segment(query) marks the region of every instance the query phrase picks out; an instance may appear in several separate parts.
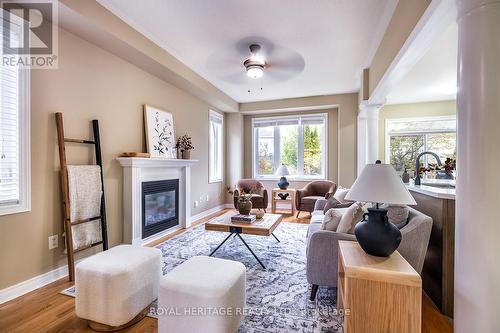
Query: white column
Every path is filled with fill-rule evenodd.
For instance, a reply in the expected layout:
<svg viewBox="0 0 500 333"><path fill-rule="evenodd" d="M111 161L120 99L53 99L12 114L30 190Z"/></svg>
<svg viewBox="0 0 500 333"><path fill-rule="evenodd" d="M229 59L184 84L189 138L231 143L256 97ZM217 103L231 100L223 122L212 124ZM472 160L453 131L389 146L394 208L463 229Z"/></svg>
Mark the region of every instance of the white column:
<svg viewBox="0 0 500 333"><path fill-rule="evenodd" d="M458 11L458 21L459 41L457 115L458 130L457 157L457 181L456 214L454 332L459 333L481 332L486 333L500 332L500 179L499 175L500 157L500 0L456 0Z"/></svg>
<svg viewBox="0 0 500 333"><path fill-rule="evenodd" d="M378 127L379 129L379 112L382 105L376 104L377 105L368 104L363 101L360 105L360 111L358 115L357 130L358 134L357 153L357 173L359 174L366 164L374 163L378 158L379 134Z"/></svg>

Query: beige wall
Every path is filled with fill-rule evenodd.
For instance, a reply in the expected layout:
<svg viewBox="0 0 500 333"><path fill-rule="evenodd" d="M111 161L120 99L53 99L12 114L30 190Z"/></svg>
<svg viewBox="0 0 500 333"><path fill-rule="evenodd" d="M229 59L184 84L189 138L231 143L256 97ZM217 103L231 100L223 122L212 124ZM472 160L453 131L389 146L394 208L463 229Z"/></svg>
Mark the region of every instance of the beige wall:
<svg viewBox="0 0 500 333"><path fill-rule="evenodd" d="M90 119L99 119L100 124L103 154L109 240L111 247L122 242L122 169L114 159L123 151L143 151L145 147L142 110L142 104L148 103L173 112L176 135L191 133L196 148L192 153L192 158L201 160L193 169L191 182L194 201L199 196L209 195L210 200L193 209L193 215L224 202L223 183L208 184L208 105L199 99L153 76L123 60L61 29L59 33L59 70L33 70L31 81L32 187L32 208L31 212L0 217L0 289L14 284L51 270L66 263L61 247L63 240L59 237L60 248L48 251L48 236L56 234L61 235L61 204L58 174L59 169L54 112L63 111L67 136L77 138L91 137ZM68 147L68 160L74 163L89 163L89 147L72 147Z"/></svg>
<svg viewBox="0 0 500 333"><path fill-rule="evenodd" d="M456 115L456 101L442 101L438 102L415 103L407 104L386 105L380 110L379 119L379 159L385 162L385 148L386 140L385 123L387 119L400 118L425 117Z"/></svg>

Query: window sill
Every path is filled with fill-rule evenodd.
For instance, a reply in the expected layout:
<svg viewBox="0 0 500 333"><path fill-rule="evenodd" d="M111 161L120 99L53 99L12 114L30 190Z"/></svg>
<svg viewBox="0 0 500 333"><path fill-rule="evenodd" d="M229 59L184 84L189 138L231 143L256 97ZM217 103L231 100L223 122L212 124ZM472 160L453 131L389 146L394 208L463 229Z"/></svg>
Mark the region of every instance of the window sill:
<svg viewBox="0 0 500 333"><path fill-rule="evenodd" d="M306 182L318 180L328 180L326 177L322 176L319 176L315 177L304 177L296 178L286 177L288 182ZM279 181L281 177L262 177L254 176L253 179L261 181Z"/></svg>
<svg viewBox="0 0 500 333"><path fill-rule="evenodd" d="M213 184L222 183L223 181L223 179L218 179L220 180L209 180L209 184Z"/></svg>
<svg viewBox="0 0 500 333"><path fill-rule="evenodd" d="M31 211L31 207L29 205L21 204L13 204L11 205L0 205L0 216L7 215L15 214L19 213L23 213Z"/></svg>

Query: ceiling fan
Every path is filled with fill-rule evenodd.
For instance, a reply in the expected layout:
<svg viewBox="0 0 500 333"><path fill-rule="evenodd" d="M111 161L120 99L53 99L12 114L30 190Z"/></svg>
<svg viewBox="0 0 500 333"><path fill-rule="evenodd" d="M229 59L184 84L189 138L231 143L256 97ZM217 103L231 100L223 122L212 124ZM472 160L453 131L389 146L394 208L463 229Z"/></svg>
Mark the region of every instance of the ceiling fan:
<svg viewBox="0 0 500 333"><path fill-rule="evenodd" d="M249 77L255 79L262 77L264 72L264 68L266 67L266 63L264 57L260 52L262 47L258 44L251 44L249 47L251 53L251 57L245 60L243 64L245 66L247 75Z"/></svg>
<svg viewBox="0 0 500 333"><path fill-rule="evenodd" d="M223 48L219 48L207 57L207 68L216 76L220 78L227 83L248 86L251 82L261 78L265 80L266 85L284 82L297 76L304 70L305 66L304 58L297 52L291 49L275 44L264 37L254 36L244 38L234 43L232 47Z"/></svg>

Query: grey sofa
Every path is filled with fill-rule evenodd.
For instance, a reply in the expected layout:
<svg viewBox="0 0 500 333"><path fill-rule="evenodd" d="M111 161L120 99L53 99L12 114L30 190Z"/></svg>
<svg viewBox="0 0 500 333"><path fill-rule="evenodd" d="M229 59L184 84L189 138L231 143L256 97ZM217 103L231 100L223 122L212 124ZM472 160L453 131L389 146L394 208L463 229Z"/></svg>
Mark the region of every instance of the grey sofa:
<svg viewBox="0 0 500 333"><path fill-rule="evenodd" d="M319 286L324 286L337 287L338 256L338 240L356 240L355 235L351 234L338 233L321 229L321 224L323 220L323 208L326 204L326 200L318 200L313 213L307 235L307 259L306 270L308 282L312 285L310 300L314 300ZM433 219L414 209L410 208L408 223L400 230L402 234L402 240L398 250L401 255L409 262L416 271L420 274L422 270L432 228ZM347 208L338 208L344 210Z"/></svg>

